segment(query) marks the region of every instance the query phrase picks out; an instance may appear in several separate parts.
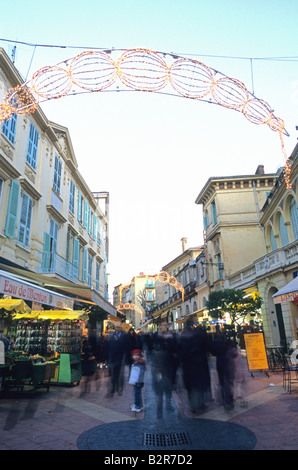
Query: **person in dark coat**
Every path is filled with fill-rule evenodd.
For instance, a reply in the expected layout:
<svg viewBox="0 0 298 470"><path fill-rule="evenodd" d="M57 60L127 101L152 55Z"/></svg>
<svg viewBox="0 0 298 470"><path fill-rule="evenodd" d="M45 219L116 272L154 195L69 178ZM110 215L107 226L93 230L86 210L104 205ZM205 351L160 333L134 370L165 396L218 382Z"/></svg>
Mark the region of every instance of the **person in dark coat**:
<svg viewBox="0 0 298 470"><path fill-rule="evenodd" d="M181 334L179 340L180 359L182 368L183 382L188 395L189 403L193 414L198 414L206 409L205 400L205 394L210 391L211 386L208 361L208 355L209 349L208 338L205 330L198 328L192 329L187 327Z"/></svg>
<svg viewBox="0 0 298 470"><path fill-rule="evenodd" d="M120 395L122 394L124 381L123 369L124 365L128 363L129 346L127 333L122 330L121 324L115 326L115 331L109 336L108 341L107 350L108 348L108 365L109 371L111 378L111 389L107 396L112 397L116 391Z"/></svg>
<svg viewBox="0 0 298 470"><path fill-rule="evenodd" d="M235 359L237 355L237 351L236 344L223 333L217 332L214 336L211 349L212 354L216 356L216 365L219 382L224 406L226 410L232 410L234 407L234 389L235 367Z"/></svg>
<svg viewBox="0 0 298 470"><path fill-rule="evenodd" d="M151 356L152 372L153 388L156 394L157 402L157 417L162 419L163 413L164 397L165 399L165 406L167 411L173 411L174 409L171 402L172 392L175 385L175 381L177 366L177 346L176 337L171 333L164 330L159 334L154 335L152 355Z"/></svg>

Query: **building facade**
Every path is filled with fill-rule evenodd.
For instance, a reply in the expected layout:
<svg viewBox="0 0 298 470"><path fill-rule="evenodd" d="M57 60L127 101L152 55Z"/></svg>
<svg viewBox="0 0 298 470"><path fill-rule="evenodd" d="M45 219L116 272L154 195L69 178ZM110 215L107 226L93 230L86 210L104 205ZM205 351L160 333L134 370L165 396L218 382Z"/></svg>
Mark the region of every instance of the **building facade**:
<svg viewBox="0 0 298 470"><path fill-rule="evenodd" d="M109 229L109 195L105 192L92 193L90 189L80 173L68 129L48 120L39 106L33 115L13 115L10 120L1 123L0 138L0 268L22 279L31 281L45 288L54 290L72 298L84 300L100 307L103 311L112 313L116 310L108 301L107 273ZM3 100L7 89L23 83L22 78L4 51L0 49L0 100Z"/></svg>
<svg viewBox="0 0 298 470"><path fill-rule="evenodd" d="M196 204L202 205L205 235L205 250L207 278L210 289L219 290L224 288L224 279L263 255L265 249L263 232L259 220L259 209L264 205L267 195L273 187L276 178L275 174L264 175L263 167L259 166L255 175L226 177L210 177L196 199Z"/></svg>
<svg viewBox="0 0 298 470"><path fill-rule="evenodd" d="M210 290L218 290L228 288L244 290L248 293L257 291L263 300L262 311L263 328L267 345L276 345L287 346L292 340L297 338L298 308L294 301L281 304L274 304L273 295L297 275L298 257L297 188L297 145L291 157L292 167L291 175L292 187L287 189L282 171L272 174L265 174L262 166L259 166L255 175L242 177L210 178L196 200L196 204L202 204L205 228L207 280Z"/></svg>
<svg viewBox="0 0 298 470"><path fill-rule="evenodd" d="M198 260L203 252L203 247L197 247L187 248L187 239L182 237L182 253L162 268L162 272L168 273L169 277L173 277L181 284L183 291L176 289L172 283L162 283L158 280L155 287L159 289L159 294L157 297L157 305L152 315L152 319L158 330L162 324L166 324L169 330L179 330L183 329L184 325L187 321L196 322L199 307L198 298L198 293L197 289L199 282L204 282L199 271L202 267L201 263L198 265Z"/></svg>

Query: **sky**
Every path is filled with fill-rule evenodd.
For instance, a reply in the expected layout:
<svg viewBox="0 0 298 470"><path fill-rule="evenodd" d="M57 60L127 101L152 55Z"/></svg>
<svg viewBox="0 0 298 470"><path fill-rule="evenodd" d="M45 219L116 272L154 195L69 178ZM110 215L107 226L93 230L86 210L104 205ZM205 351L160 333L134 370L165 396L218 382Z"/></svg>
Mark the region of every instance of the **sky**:
<svg viewBox="0 0 298 470"><path fill-rule="evenodd" d="M284 163L278 135L267 126L254 125L240 113L204 102L156 93L128 92L109 92L81 94L41 103L41 107L47 118L68 128L81 174L92 191L108 191L110 195L109 262L108 266L110 301L114 286L128 283L139 273L156 274L168 263L182 253L181 237L187 237L188 248L203 245L203 227L202 206L195 204L196 197L210 177L254 174L259 164L263 164L267 173L276 172ZM298 73L297 34L298 0L149 0L86 0L56 1L15 0L12 10L10 3L1 0L0 44L11 57L12 49L16 45L15 65L25 79L30 79L35 71L42 67L59 63L91 48L118 49L144 48L196 59L226 75L242 81L255 96L268 102L279 118L283 119L290 137L285 137L285 148L289 157L297 142Z"/></svg>

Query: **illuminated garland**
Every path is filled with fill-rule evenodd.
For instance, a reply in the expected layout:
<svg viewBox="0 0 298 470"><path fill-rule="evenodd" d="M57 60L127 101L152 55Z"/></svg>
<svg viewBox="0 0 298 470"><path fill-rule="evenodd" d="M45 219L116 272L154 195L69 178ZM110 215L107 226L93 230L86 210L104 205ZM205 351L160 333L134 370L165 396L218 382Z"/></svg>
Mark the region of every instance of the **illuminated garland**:
<svg viewBox="0 0 298 470"><path fill-rule="evenodd" d="M124 303L126 304L121 303L121 304L117 306L117 311L126 310L135 310L141 314L142 315L143 313L141 309L137 306L134 304L128 303Z"/></svg>
<svg viewBox="0 0 298 470"><path fill-rule="evenodd" d="M0 121L7 120L14 114L24 114L33 113L41 102L59 98L80 92L101 92L105 91L115 84L117 92L123 89L146 92L169 93L184 97L189 99L202 100L241 112L249 121L255 124L265 124L279 134L284 158L286 159L284 174L287 186L290 187L290 162L286 156L283 135L289 135L285 128L284 121L276 116L268 103L254 96L241 81L226 76L195 59L180 57L170 54L143 49L121 50L109 51L86 51L74 57L56 65L43 67L35 72L30 80L20 86L8 90L3 104L0 104ZM112 54L119 57L112 58Z"/></svg>

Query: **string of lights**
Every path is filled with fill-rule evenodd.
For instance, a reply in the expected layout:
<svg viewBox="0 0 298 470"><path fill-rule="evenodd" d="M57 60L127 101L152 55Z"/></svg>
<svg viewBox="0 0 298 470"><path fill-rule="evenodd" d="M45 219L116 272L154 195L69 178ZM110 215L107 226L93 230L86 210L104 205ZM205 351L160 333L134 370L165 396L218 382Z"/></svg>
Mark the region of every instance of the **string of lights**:
<svg viewBox="0 0 298 470"><path fill-rule="evenodd" d="M153 279L162 283L166 283L174 287L182 293L182 301L184 301L184 289L180 282L173 276L172 276L168 273L165 271L161 271L161 272L155 275L146 275L147 278ZM126 285L122 284L120 285L119 290L119 296L121 302L123 290L127 289L131 288L129 287L133 284L133 280L132 282ZM128 305L132 305L130 304L125 304Z"/></svg>
<svg viewBox="0 0 298 470"><path fill-rule="evenodd" d="M126 89L137 91L161 93L169 90L173 93L188 99L201 100L207 101L241 113L252 123L259 125L267 125L270 129L279 134L283 155L285 162L284 175L287 187L291 187L290 178L290 162L286 155L283 136L289 136L283 120L275 115L270 105L250 92L244 84L237 79L229 77L195 59L144 49L113 49L115 50L86 51L55 65L42 67L33 74L32 78L21 85L9 89L2 104L0 104L0 121L7 120L14 114L26 114L33 113L40 103L50 100L58 99L82 90L89 92L103 92L116 85L117 92Z"/></svg>

